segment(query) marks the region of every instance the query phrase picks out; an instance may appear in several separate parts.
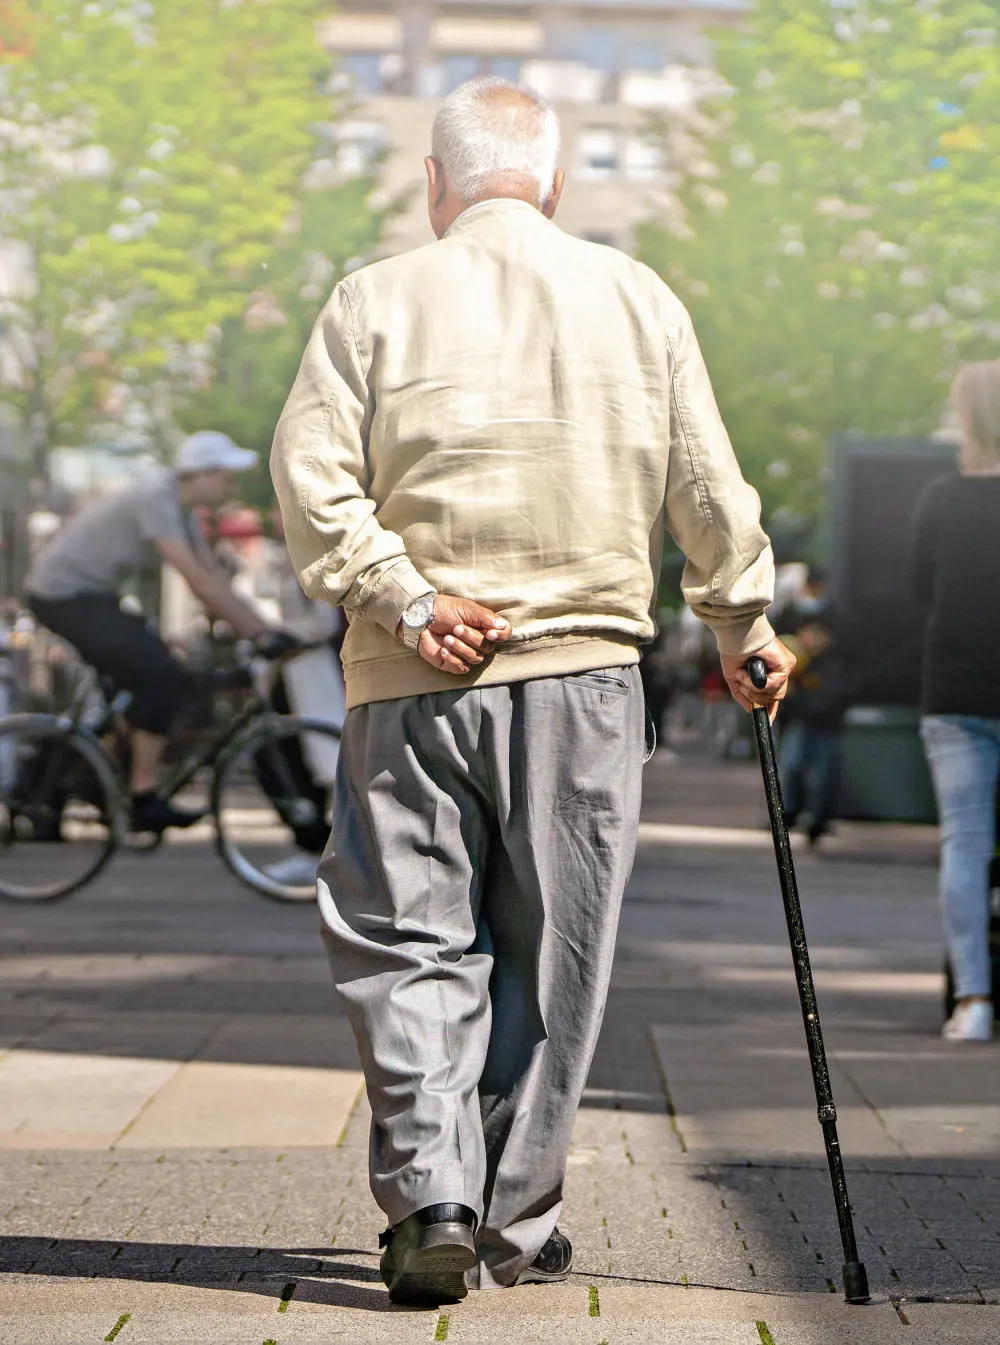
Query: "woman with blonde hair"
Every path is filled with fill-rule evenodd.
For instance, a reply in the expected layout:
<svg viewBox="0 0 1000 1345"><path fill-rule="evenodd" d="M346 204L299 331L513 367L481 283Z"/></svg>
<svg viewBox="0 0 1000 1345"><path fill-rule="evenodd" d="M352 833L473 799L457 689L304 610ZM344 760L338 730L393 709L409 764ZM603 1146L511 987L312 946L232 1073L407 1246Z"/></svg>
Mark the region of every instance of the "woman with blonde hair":
<svg viewBox="0 0 1000 1345"><path fill-rule="evenodd" d="M962 433L958 474L938 478L927 487L916 509L909 570L916 597L929 609L924 638L921 732L935 787L941 830L940 888L944 930L955 979L956 1007L942 1034L951 1041L984 1042L992 1038L993 1014L989 949L989 872L996 839L996 792L1000 767L1000 364L1000 360L969 364L959 372L952 387L952 402Z"/></svg>

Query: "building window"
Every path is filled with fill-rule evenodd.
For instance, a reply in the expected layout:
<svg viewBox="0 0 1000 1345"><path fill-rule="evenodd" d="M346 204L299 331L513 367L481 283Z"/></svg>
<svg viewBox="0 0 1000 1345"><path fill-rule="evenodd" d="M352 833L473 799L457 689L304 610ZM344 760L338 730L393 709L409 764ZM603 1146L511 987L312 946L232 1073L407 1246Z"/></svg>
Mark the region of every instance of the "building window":
<svg viewBox="0 0 1000 1345"><path fill-rule="evenodd" d="M611 26L583 24L574 35L573 56L591 68L609 74L616 73L620 67L621 32Z"/></svg>
<svg viewBox="0 0 1000 1345"><path fill-rule="evenodd" d="M582 179L590 181L610 180L617 175L619 164L617 138L613 129L592 127L582 131L579 138L578 161L578 176Z"/></svg>
<svg viewBox="0 0 1000 1345"><path fill-rule="evenodd" d="M646 182L658 181L662 177L664 169L664 158L661 146L639 137L628 137L625 147L624 162L625 175L633 181Z"/></svg>
<svg viewBox="0 0 1000 1345"><path fill-rule="evenodd" d="M522 64L521 59L517 57L498 56L491 58L489 73L513 83L518 83L520 80Z"/></svg>
<svg viewBox="0 0 1000 1345"><path fill-rule="evenodd" d="M448 55L443 62L443 93L447 95L462 84L482 73L480 69L481 60L477 55Z"/></svg>
<svg viewBox="0 0 1000 1345"><path fill-rule="evenodd" d="M354 91L361 96L368 96L378 93L381 87L381 77L380 72L381 54L374 52L352 52L344 54L340 59L339 66L349 77Z"/></svg>
<svg viewBox="0 0 1000 1345"><path fill-rule="evenodd" d="M663 41L649 35L630 42L627 46L622 64L624 69L649 72L658 72L664 69L668 62L666 47Z"/></svg>
<svg viewBox="0 0 1000 1345"><path fill-rule="evenodd" d="M352 90L359 98L397 90L403 73L404 64L402 56L398 53L368 52L348 52L339 57L336 68L337 73L346 75Z"/></svg>
<svg viewBox="0 0 1000 1345"><path fill-rule="evenodd" d="M519 82L522 64L520 58L511 56L485 56L477 54L450 54L443 58L440 67L440 74L437 84L441 96L445 96L464 83L472 79L485 76L496 76L514 83Z"/></svg>

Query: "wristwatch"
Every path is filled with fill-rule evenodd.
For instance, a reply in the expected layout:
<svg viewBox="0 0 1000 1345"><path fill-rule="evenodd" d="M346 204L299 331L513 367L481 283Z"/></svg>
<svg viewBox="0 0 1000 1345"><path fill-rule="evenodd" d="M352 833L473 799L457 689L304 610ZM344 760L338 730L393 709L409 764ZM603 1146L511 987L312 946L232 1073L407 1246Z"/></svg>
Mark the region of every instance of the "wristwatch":
<svg viewBox="0 0 1000 1345"><path fill-rule="evenodd" d="M402 640L405 647L413 652L417 651L421 634L433 618L436 590L430 590L429 592L412 602L402 614Z"/></svg>

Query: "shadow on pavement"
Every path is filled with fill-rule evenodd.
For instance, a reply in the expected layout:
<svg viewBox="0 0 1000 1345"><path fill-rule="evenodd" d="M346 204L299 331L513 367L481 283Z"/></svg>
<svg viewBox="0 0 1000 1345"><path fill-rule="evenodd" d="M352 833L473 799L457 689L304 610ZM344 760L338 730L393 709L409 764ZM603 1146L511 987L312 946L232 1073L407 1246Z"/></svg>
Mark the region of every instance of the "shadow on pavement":
<svg viewBox="0 0 1000 1345"><path fill-rule="evenodd" d="M0 1272L51 1277L114 1279L228 1290L270 1297L378 1312L405 1311L390 1302L380 1277L375 1254L352 1248L313 1248L259 1249L255 1247L0 1236Z"/></svg>

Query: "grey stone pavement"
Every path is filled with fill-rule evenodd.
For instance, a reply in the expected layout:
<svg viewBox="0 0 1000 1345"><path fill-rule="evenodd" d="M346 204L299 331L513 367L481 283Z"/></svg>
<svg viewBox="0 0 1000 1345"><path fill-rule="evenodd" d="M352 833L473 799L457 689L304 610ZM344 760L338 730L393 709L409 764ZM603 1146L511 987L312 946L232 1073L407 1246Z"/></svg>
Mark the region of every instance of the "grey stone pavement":
<svg viewBox="0 0 1000 1345"><path fill-rule="evenodd" d="M640 853L626 900L608 1017L578 1123L561 1226L575 1239L575 1274L567 1284L479 1294L439 1313L392 1308L378 1277L376 1239L383 1222L366 1189L366 1107L352 1038L334 1003L312 909L273 906L238 887L202 842L175 843L156 855L119 857L96 885L56 906L0 910L0 1343L209 1342L285 1345L300 1341L566 1342L570 1345L824 1345L828 1342L995 1342L1000 1339L1000 1047L959 1047L942 1042L933 830L842 826L823 854L796 854L859 1237L875 1296L871 1307L847 1307L839 1294L840 1251L756 766L657 757L649 764Z"/></svg>

